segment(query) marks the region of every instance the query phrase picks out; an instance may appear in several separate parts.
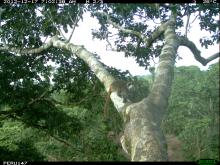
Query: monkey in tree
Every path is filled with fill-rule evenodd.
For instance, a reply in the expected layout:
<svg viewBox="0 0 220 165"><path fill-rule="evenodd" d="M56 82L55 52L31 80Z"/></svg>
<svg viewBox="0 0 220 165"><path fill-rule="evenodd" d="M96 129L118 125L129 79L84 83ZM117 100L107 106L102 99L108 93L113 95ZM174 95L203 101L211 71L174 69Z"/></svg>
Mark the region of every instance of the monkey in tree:
<svg viewBox="0 0 220 165"><path fill-rule="evenodd" d="M122 80L117 80L113 82L110 86L108 93L106 97L106 99L104 107L104 118L106 119L108 115L108 111L110 98L111 93L116 91L118 96L122 98L123 98L123 102L125 103L126 102L130 102L129 97L129 90L126 82Z"/></svg>

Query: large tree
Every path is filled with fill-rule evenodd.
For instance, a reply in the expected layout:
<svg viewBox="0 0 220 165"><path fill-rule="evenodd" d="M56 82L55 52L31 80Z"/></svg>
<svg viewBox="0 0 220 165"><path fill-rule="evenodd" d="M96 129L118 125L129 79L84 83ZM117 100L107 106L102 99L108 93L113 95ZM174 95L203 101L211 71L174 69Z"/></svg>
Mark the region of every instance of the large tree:
<svg viewBox="0 0 220 165"><path fill-rule="evenodd" d="M1 92L0 101L9 103L12 108L11 113L18 115L25 113L25 107L29 107L39 100L42 100L52 92L58 89L79 90L84 88L85 84L90 82L94 75L98 78L108 92L112 84L117 83L117 78L113 76L99 60L96 54L91 53L81 45L76 45L70 42L72 35L77 24L82 17L84 12L90 12L92 17L96 17L101 25L99 30L93 32L93 36L107 41L112 49L112 36L117 36L114 40L115 46L117 51L124 51L126 56L132 56L136 58L137 63L141 66L149 67L149 61L155 58L159 58L159 63L154 74L154 79L152 88L150 93L147 97L140 99L124 99L125 96L120 94L120 88L110 93L110 97L115 107L122 117L124 122L124 129L121 138L122 149L129 155L131 161L162 161L167 160L166 141L160 128L162 120L167 108L172 85L174 67L178 48L184 46L190 49L197 61L204 65L219 57L219 51L207 58L203 58L200 51L193 42L188 39L187 34L189 23L189 17L195 14L195 19L199 19L200 23L200 28L209 31L212 36L200 40L202 46L208 46L218 42L218 22L214 19L219 13L217 4L142 4L123 4L69 5L65 4L47 5L38 4L34 5L22 5L18 4L8 5L2 5L0 9L0 35L1 41L0 50L1 54L0 69L0 86ZM184 33L176 33L178 29L184 26L183 21L183 17L188 17ZM134 90L126 90L126 97L138 95ZM57 65L57 69L55 73L48 61L54 61ZM70 37L66 38L62 31L68 32L68 26L71 27ZM50 88L50 79L53 74L54 88ZM112 35L112 28L117 29L117 33ZM2 110L1 114L7 113Z"/></svg>

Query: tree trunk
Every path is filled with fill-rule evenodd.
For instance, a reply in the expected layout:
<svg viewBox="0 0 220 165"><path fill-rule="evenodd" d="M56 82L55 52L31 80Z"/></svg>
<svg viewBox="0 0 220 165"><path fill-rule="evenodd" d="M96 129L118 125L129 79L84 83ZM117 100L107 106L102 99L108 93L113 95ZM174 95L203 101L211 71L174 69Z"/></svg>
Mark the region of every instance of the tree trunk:
<svg viewBox="0 0 220 165"><path fill-rule="evenodd" d="M124 99L116 93L120 91L113 91L110 96L116 108L123 118L124 122L124 131L121 140L123 150L130 156L131 161L163 161L167 160L167 150L165 138L160 128L161 122L168 104L168 99L170 95L172 82L176 51L181 41L177 39L174 28L175 23L175 19L171 18L168 22L160 26L163 28L159 28L159 33L156 29L156 34L164 34L165 39L165 43L160 55L159 65L155 73L155 78L151 93L145 98L139 102L134 103L128 102L124 103ZM98 60L95 55L88 51L82 46L72 44L58 39L55 35L47 44L35 49L29 49L19 50L15 48L3 47L0 49L20 53L29 54L38 53L52 46L54 47L68 50L78 57L85 61L100 81L104 84L106 91L109 91L110 88L115 79Z"/></svg>
<svg viewBox="0 0 220 165"><path fill-rule="evenodd" d="M161 122L168 104L168 99L170 95L171 91L171 87L173 78L173 74L175 59L176 52L178 47L178 41L174 29L173 22L170 22L170 24L165 31L164 35L165 39L165 44L163 48L160 56L159 65L156 71L155 80L152 89L152 91L147 98L143 99L141 102L133 104L127 107L125 117L126 118L125 123L124 140L128 151L131 155L131 161L167 161L167 150L166 141L164 136L160 128Z"/></svg>
<svg viewBox="0 0 220 165"><path fill-rule="evenodd" d="M171 92L171 87L173 76L174 65L175 61L175 57L178 46L178 40L175 33L174 26L174 20L170 20L164 33L165 43L161 53L158 67L156 70L154 83L152 89L152 91L147 98L144 99L137 103L133 103L127 104L123 103L122 99L118 99L119 97L116 92L111 94L111 98L115 106L118 111L122 116L124 120L124 133L121 139L122 146L125 151L130 155L132 161L167 161L167 150L166 141L164 136L160 128L161 122L168 104L168 99ZM66 43L55 38L53 40L53 47L68 49L86 62L91 69L105 86L107 92L111 84L116 80L109 74L104 67L92 53L88 52L85 48L81 46L77 46L70 43Z"/></svg>

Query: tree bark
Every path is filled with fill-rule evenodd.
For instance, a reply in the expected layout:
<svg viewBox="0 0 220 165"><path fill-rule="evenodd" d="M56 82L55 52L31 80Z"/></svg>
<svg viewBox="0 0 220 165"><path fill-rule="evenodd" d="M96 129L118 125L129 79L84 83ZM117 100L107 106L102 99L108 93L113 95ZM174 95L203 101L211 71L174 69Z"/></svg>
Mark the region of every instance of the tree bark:
<svg viewBox="0 0 220 165"><path fill-rule="evenodd" d="M178 46L178 42L174 29L174 21L170 21L167 23L167 27L164 32L165 40L165 44L162 50L160 57L159 65L156 71L155 76L154 84L152 88L152 91L147 98L145 98L139 102L135 103L124 103L122 99L117 95L117 91L111 93L110 97L119 113L120 113L124 120L124 131L121 140L122 146L125 152L130 155L131 161L162 161L167 160L167 151L166 142L163 134L160 129L160 125L164 114L168 104L168 98L170 94L171 89L171 85L173 77L173 71L176 51ZM24 49L22 50L14 48L5 47L1 47L0 50L6 50L17 53L22 54L34 54L39 53L47 49L52 46L54 47L68 50L78 57L85 61L91 69L95 74L100 81L104 84L106 91L109 91L110 86L116 80L105 68L98 60L95 55L88 51L82 46L76 45L59 40L55 35L47 44L35 49Z"/></svg>
<svg viewBox="0 0 220 165"><path fill-rule="evenodd" d="M124 104L122 100L118 99L116 93L111 94L111 98L117 109L121 114L124 120L125 127L124 134L121 139L122 144L123 148L130 156L132 161L162 161L167 160L167 151L166 142L162 132L161 133L160 126L161 122L166 109L168 105L168 99L171 91L171 87L173 76L174 65L175 61L175 57L178 46L178 42L177 37L174 30L174 21L169 21L169 24L166 29L164 33L165 40L165 44L163 48L160 56L159 65L156 71L155 76L155 80L152 89L152 91L147 98L146 98L137 103L132 103L128 105ZM104 67L97 59L92 53L88 52L85 48L68 43L68 44L59 40L54 39L53 46L59 48L67 49L85 61L103 84L105 85L107 92L110 85L115 79L106 71Z"/></svg>
<svg viewBox="0 0 220 165"><path fill-rule="evenodd" d="M148 96L148 97L137 103L131 105L127 107L125 115L127 120L125 120L125 125L124 138L127 145L127 150L131 155L131 161L167 161L167 150L166 141L164 136L160 128L161 122L168 104L168 99L170 95L174 69L175 57L178 46L178 42L176 34L175 34L173 21L171 21L164 33L165 41L162 51L160 55L159 65L157 69L154 82L151 93Z"/></svg>

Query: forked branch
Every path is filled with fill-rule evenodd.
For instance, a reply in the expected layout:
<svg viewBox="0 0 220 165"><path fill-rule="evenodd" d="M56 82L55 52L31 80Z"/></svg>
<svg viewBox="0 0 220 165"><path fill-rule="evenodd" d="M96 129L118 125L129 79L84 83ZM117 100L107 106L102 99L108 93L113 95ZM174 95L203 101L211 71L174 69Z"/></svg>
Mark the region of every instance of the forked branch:
<svg viewBox="0 0 220 165"><path fill-rule="evenodd" d="M137 36L139 38L145 43L146 47L150 47L155 40L164 32L166 28L169 23L169 22L164 23L157 28L152 34L151 37L148 38L143 34L134 30L131 30L123 27L112 21L109 15L105 12L101 13L97 13L103 15L107 17L107 22L113 26L114 27L125 33L131 34Z"/></svg>
<svg viewBox="0 0 220 165"><path fill-rule="evenodd" d="M187 38L183 36L179 37L179 42L180 46L184 46L188 47L193 54L196 60L201 63L201 64L205 66L208 63L213 60L219 57L219 52L216 53L212 55L206 59L205 58L201 56L201 52L200 51L192 41L191 41Z"/></svg>

